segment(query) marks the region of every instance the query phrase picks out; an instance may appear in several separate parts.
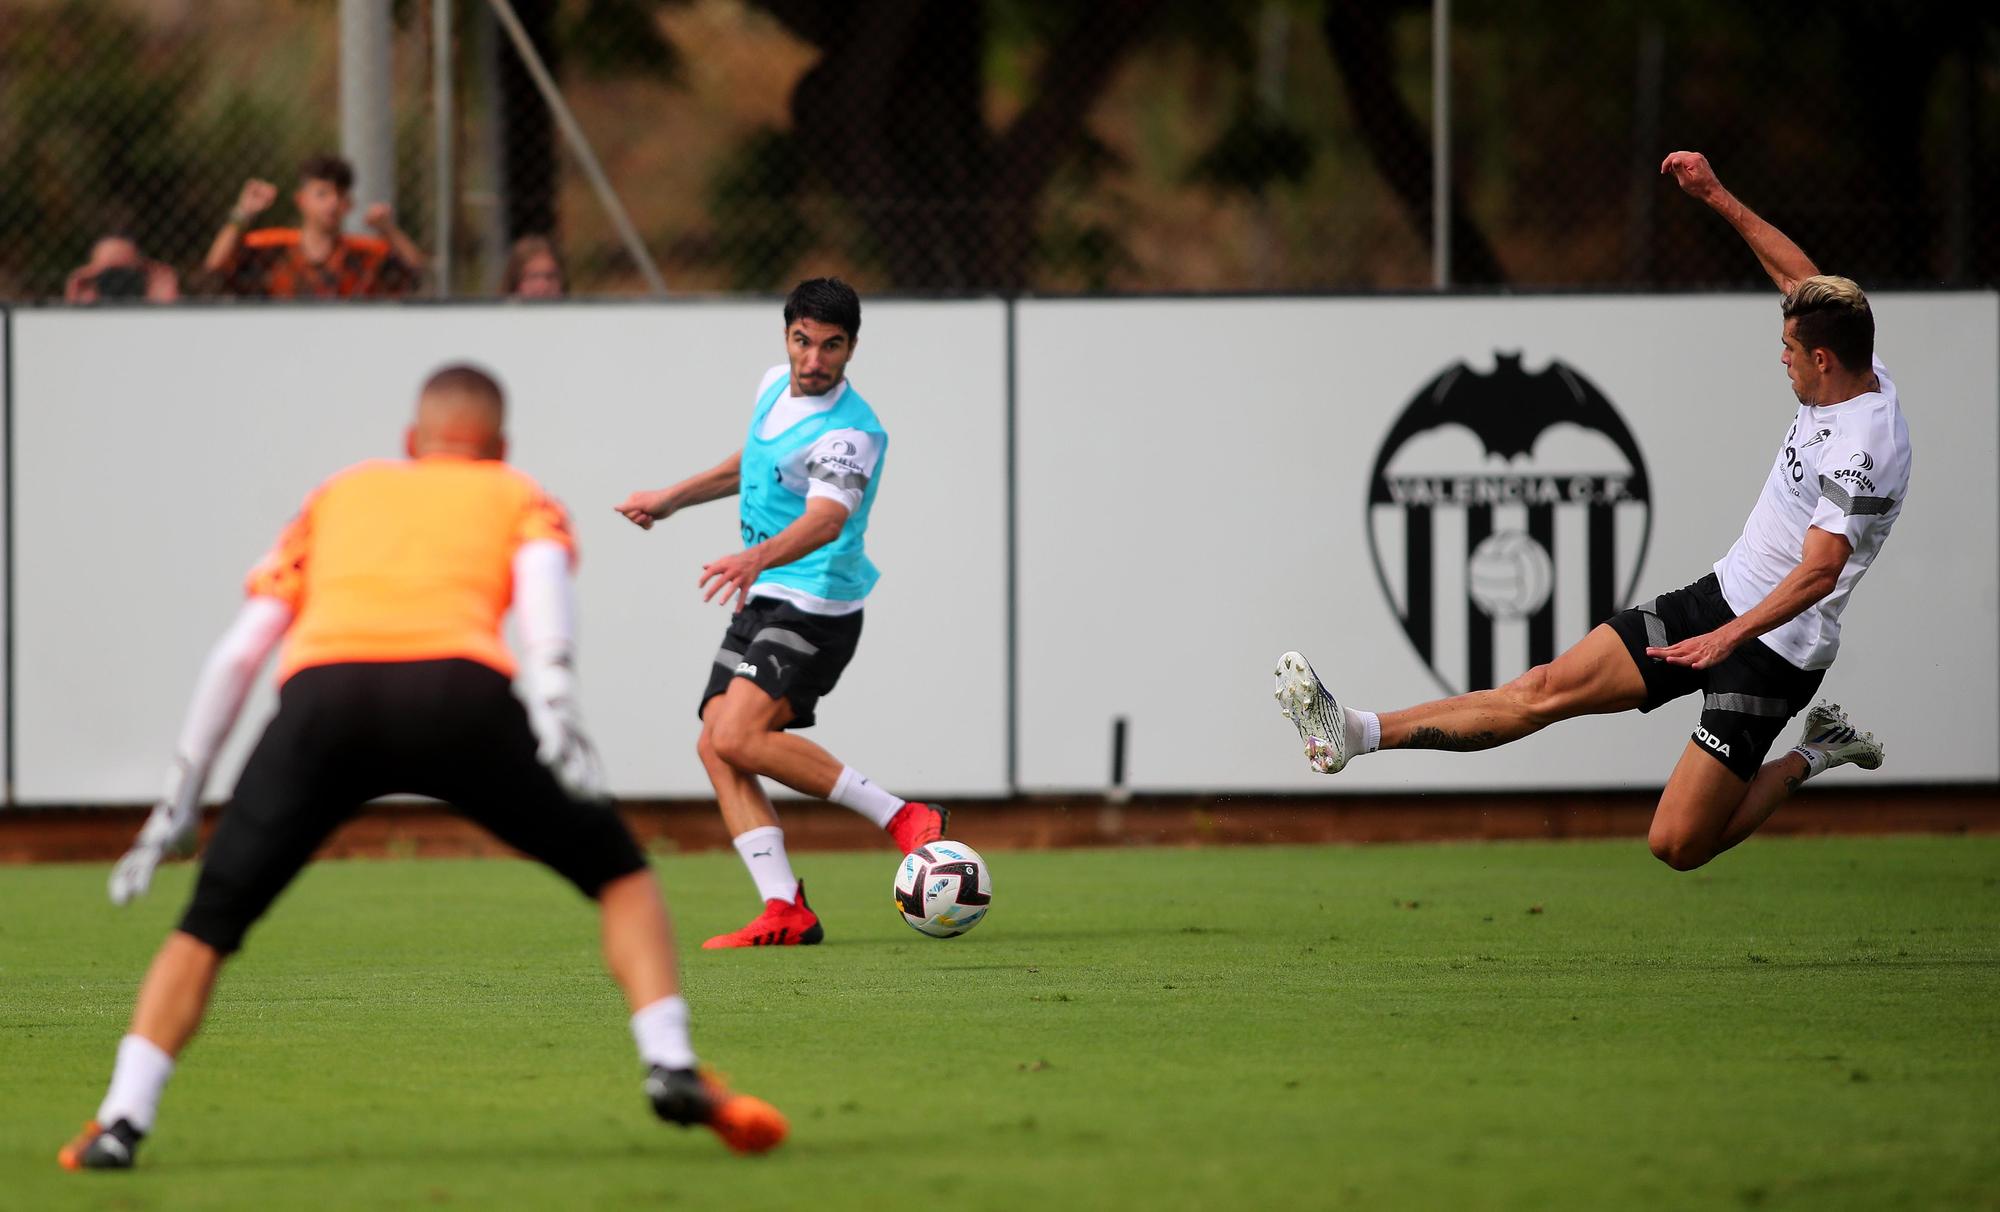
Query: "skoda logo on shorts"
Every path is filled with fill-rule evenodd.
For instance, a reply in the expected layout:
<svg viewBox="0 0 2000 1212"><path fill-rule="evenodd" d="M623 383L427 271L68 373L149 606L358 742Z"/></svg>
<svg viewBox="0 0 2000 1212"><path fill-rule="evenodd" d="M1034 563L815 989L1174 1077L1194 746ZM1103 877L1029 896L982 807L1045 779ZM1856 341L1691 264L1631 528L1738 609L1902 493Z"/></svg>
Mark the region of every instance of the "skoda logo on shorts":
<svg viewBox="0 0 2000 1212"><path fill-rule="evenodd" d="M1533 373L1524 368L1521 352L1497 353L1491 372L1457 361L1419 389L1381 443L1367 492L1368 536L1378 582L1414 648L1449 694L1490 688L1552 658L1631 601L1649 540L1651 510L1648 470L1630 430L1600 389L1557 359Z"/></svg>

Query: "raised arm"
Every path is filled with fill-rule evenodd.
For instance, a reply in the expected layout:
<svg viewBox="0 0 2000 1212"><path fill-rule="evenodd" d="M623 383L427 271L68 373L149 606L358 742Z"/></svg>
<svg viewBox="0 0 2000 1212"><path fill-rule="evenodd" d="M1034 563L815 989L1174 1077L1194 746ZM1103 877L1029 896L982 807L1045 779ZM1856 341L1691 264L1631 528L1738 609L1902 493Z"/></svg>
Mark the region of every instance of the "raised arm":
<svg viewBox="0 0 2000 1212"><path fill-rule="evenodd" d="M241 244L241 238L249 222L273 203L277 195L276 187L268 182L252 178L243 186L236 204L212 243L204 261L204 269L212 274L226 274L232 267Z"/></svg>
<svg viewBox="0 0 2000 1212"><path fill-rule="evenodd" d="M741 449L719 464L665 489L636 491L614 509L643 529L650 529L653 523L687 507L734 495L739 491Z"/></svg>
<svg viewBox="0 0 2000 1212"><path fill-rule="evenodd" d="M426 269L427 257L412 238L400 228L395 219L393 208L389 204L377 202L366 210L363 221L388 243L396 259L402 262L414 274L420 274Z"/></svg>
<svg viewBox="0 0 2000 1212"><path fill-rule="evenodd" d="M1806 254L1784 234L1753 212L1722 185L1703 154L1690 151L1677 151L1665 157L1660 170L1663 175L1671 175L1685 192L1703 202L1725 219L1748 244L1780 291L1789 293L1800 280L1818 275L1818 269Z"/></svg>

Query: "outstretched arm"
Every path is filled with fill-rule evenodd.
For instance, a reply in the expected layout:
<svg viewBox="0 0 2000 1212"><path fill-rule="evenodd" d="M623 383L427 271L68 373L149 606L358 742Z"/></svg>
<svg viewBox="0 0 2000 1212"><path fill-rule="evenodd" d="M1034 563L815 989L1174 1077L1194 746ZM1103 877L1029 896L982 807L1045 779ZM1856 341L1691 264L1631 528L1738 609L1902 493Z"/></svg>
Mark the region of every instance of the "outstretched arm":
<svg viewBox="0 0 2000 1212"><path fill-rule="evenodd" d="M704 565L699 583L704 589L704 601L715 600L719 592L725 605L735 596L738 609L747 598L748 591L765 570L794 562L832 541L839 536L849 516L850 510L838 501L823 497L810 497L802 515L771 538Z"/></svg>
<svg viewBox="0 0 2000 1212"><path fill-rule="evenodd" d="M197 679L161 800L156 804L132 847L114 868L107 891L114 904L123 905L147 890L155 867L168 853L184 852L191 848L203 790L212 763L233 725L263 664L291 624L294 612L283 600L255 595L246 601L233 623L211 651Z"/></svg>
<svg viewBox="0 0 2000 1212"><path fill-rule="evenodd" d="M1660 170L1663 175L1671 175L1685 192L1707 204L1733 226L1750 247L1780 291L1789 293L1800 280L1818 275L1818 269L1806 254L1784 234L1753 212L1723 186L1702 154L1690 151L1677 151L1665 157Z"/></svg>
<svg viewBox="0 0 2000 1212"><path fill-rule="evenodd" d="M1832 592L1853 548L1847 537L1813 526L1807 528L1799 564L1755 606L1717 630L1664 647L1647 648L1647 655L1670 663L1705 670L1725 660L1737 647L1786 623Z"/></svg>
<svg viewBox="0 0 2000 1212"><path fill-rule="evenodd" d="M739 491L741 451L739 450L717 465L668 488L651 491L636 491L614 509L643 529L650 529L654 521L663 519L686 507L734 495Z"/></svg>

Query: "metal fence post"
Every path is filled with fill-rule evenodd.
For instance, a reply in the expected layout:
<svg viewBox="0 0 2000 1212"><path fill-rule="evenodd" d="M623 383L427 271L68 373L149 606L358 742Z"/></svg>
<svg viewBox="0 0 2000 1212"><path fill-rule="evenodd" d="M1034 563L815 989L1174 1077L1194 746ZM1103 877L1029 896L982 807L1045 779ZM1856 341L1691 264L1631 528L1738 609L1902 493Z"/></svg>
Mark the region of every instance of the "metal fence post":
<svg viewBox="0 0 2000 1212"><path fill-rule="evenodd" d="M434 200L432 249L433 291L439 299L451 297L454 179L453 171L455 114L452 45L452 0L431 0L432 30L432 69L435 165L433 175Z"/></svg>
<svg viewBox="0 0 2000 1212"><path fill-rule="evenodd" d="M348 218L349 230L361 230L367 208L377 202L394 203L395 179L394 141L391 114L391 23L390 0L340 0L340 101L342 154L355 169L354 206Z"/></svg>

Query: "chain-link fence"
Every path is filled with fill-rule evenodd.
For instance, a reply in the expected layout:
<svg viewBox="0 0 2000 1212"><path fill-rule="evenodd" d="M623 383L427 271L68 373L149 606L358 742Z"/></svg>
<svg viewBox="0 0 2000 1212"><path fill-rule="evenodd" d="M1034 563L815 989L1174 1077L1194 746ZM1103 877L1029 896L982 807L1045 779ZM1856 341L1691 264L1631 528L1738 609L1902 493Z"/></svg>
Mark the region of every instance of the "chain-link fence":
<svg viewBox="0 0 2000 1212"><path fill-rule="evenodd" d="M673 291L779 290L806 273L837 272L867 288L924 291L1419 289L1433 282L1431 4L1329 0L862 0L513 0L506 6L554 82L648 258ZM1724 226L1657 177L1660 156L1680 146L1708 151L1726 183L1823 261L1876 286L1999 281L2000 14L1973 6L1748 7L1720 0L1609 7L1581 0L1455 0L1450 9L1451 281L1460 285L1653 287L1755 281L1758 273ZM246 178L271 179L280 201L251 224L297 222L289 200L300 160L340 146L341 0L0 0L0 296L57 299L103 235L122 233L178 277L182 294L228 292L202 265ZM434 258L425 292L485 295L501 290L509 248L522 236L549 237L575 294L638 294L648 279L490 0L374 0L390 7L396 216ZM437 29L449 29L449 78L434 77ZM453 183L440 213L434 185Z"/></svg>
<svg viewBox="0 0 2000 1212"><path fill-rule="evenodd" d="M0 295L12 298L62 298L73 271L90 263L95 245L108 235L129 238L146 257L172 270L184 295L214 288L200 269L204 253L250 177L277 183L280 201L260 221L296 223L289 199L297 167L311 154L339 150L337 3L271 3L249 0L166 3L7 3L0 4ZM427 229L430 161L424 118L425 77L419 55L399 53L394 99L401 222L417 233Z"/></svg>

